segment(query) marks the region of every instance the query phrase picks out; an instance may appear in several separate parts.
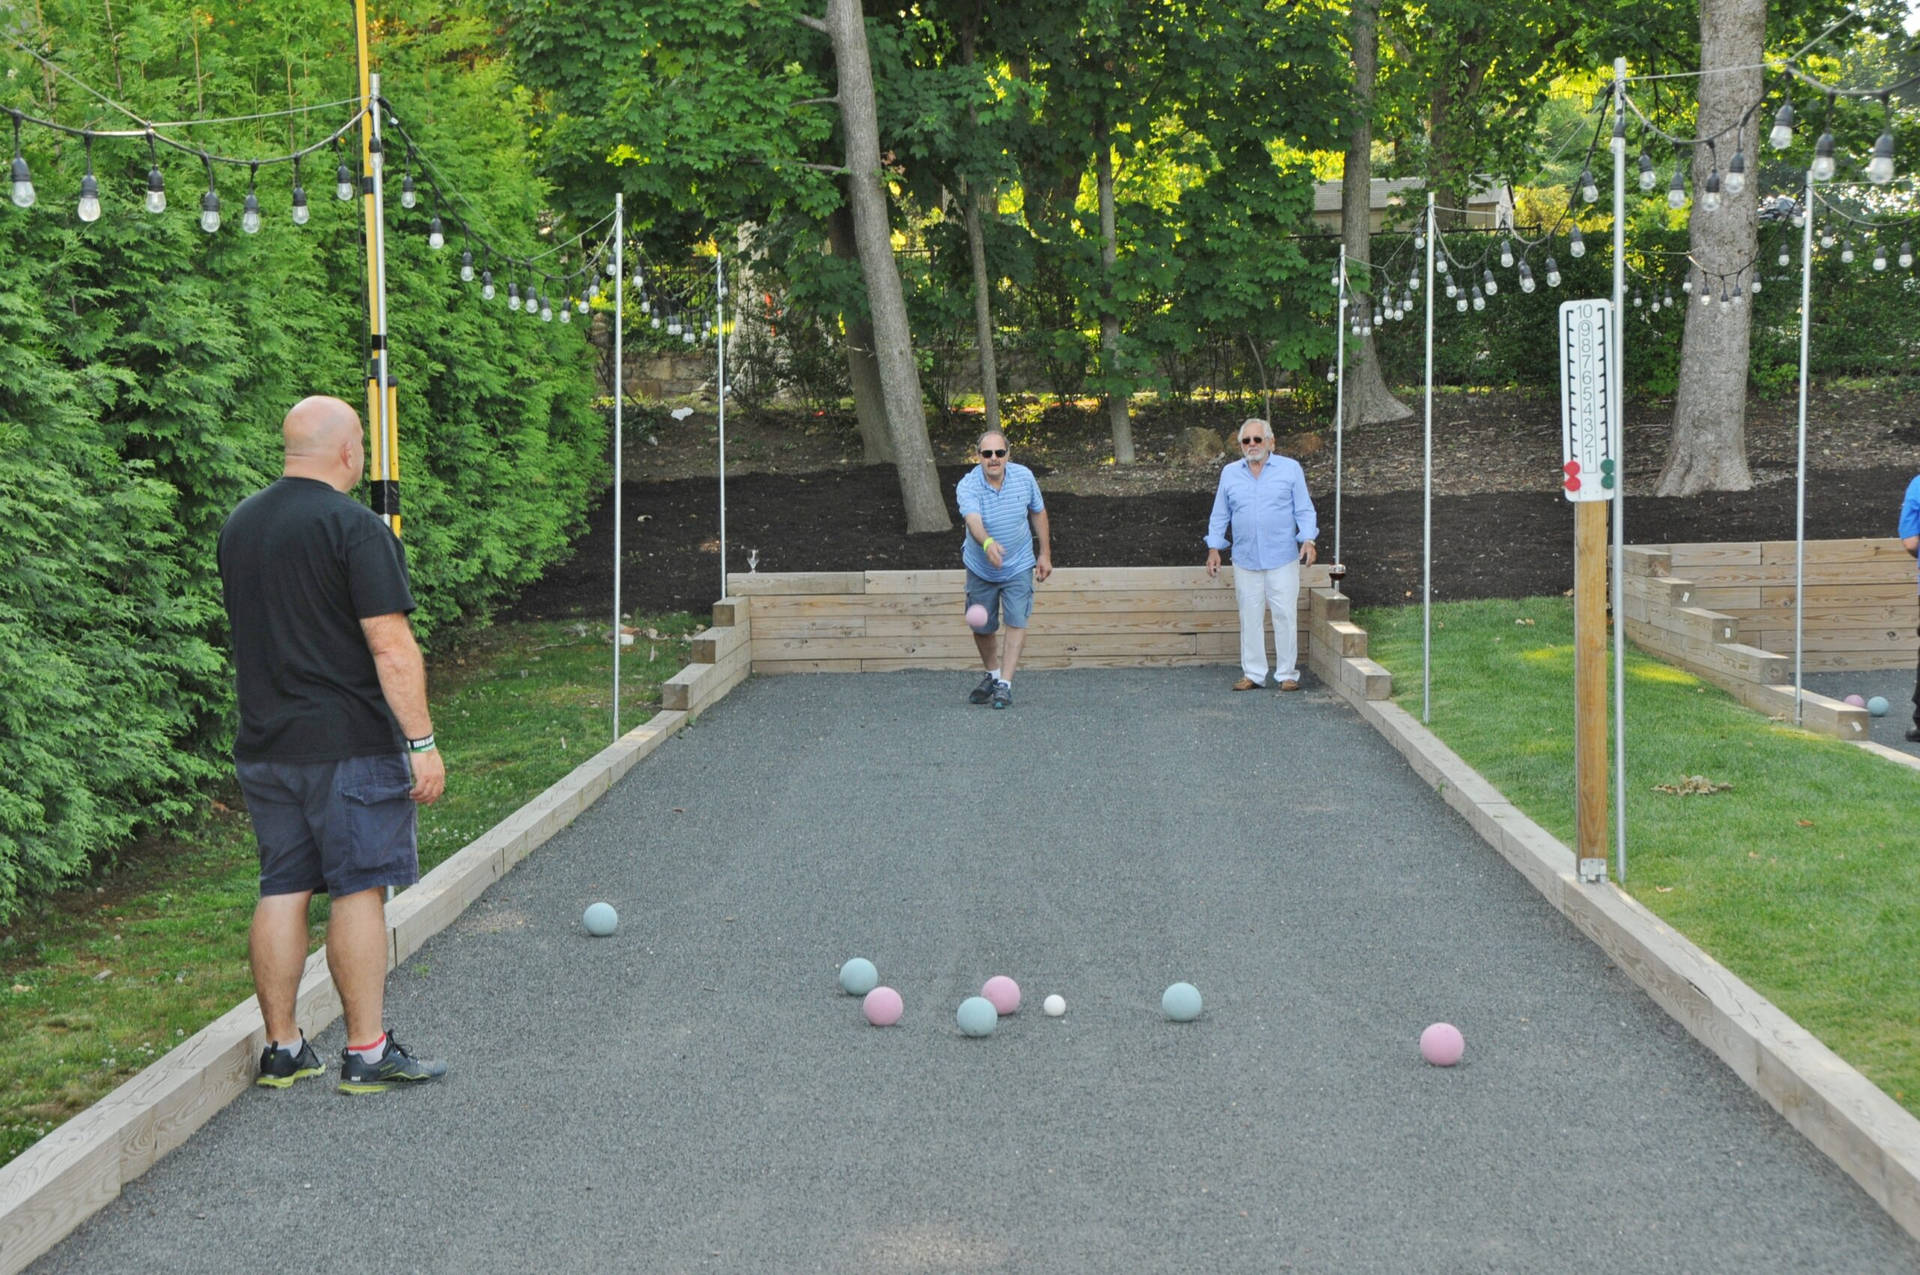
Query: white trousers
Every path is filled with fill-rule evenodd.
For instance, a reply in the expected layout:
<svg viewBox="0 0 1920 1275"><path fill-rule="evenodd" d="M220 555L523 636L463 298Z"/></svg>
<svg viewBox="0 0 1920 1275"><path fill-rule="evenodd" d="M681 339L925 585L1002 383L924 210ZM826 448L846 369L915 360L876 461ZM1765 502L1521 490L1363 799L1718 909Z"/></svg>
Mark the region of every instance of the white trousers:
<svg viewBox="0 0 1920 1275"><path fill-rule="evenodd" d="M1296 560L1282 567L1261 571L1233 567L1233 574L1239 613L1242 673L1257 684L1267 682L1268 671L1263 611L1271 611L1274 628L1275 663L1274 682L1298 680L1297 602L1300 583L1300 563Z"/></svg>

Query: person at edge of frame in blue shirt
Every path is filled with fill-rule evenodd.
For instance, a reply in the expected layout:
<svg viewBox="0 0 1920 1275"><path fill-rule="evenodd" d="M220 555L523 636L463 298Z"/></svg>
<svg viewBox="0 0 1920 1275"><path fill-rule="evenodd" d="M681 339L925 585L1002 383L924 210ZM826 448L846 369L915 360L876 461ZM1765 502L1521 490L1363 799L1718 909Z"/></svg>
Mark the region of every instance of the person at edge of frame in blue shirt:
<svg viewBox="0 0 1920 1275"><path fill-rule="evenodd" d="M1268 676L1263 610L1271 610L1274 628L1275 659L1274 680L1282 693L1299 690L1297 607L1301 567L1316 562L1318 526L1302 466L1291 458L1274 454L1272 429L1266 421L1252 417L1241 424L1237 438L1245 456L1222 469L1205 539L1208 549L1205 566L1210 577L1217 576L1230 531L1239 615L1242 676L1231 688L1237 692L1262 689Z"/></svg>
<svg viewBox="0 0 1920 1275"><path fill-rule="evenodd" d="M1905 494L1898 526L1898 533L1903 547L1909 554L1920 558L1920 476L1916 476L1909 484ZM1913 725L1906 730L1905 739L1920 743L1920 666L1916 667L1916 684L1913 699L1914 704ZM1920 626L1916 626L1916 633L1920 635Z"/></svg>
<svg viewBox="0 0 1920 1275"><path fill-rule="evenodd" d="M1012 705L1012 683L1030 619L1035 581L1045 581L1052 572L1049 518L1032 470L1009 460L1009 445L1003 433L987 432L976 442L981 460L956 486L957 506L967 530L963 546L967 606L981 605L987 613L986 625L973 633L985 674L968 696L970 703L1004 710ZM1004 620L1005 634L997 632Z"/></svg>

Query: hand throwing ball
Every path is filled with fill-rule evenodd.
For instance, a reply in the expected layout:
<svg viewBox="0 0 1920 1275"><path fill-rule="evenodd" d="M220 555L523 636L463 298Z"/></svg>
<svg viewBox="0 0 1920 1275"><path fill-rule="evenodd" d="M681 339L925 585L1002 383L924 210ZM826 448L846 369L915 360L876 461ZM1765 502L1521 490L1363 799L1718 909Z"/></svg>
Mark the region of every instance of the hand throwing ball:
<svg viewBox="0 0 1920 1275"><path fill-rule="evenodd" d="M1460 1031L1453 1025L1442 1022L1431 1025L1422 1032L1419 1043L1422 1056L1429 1064L1441 1067L1451 1067L1460 1061L1464 1052L1464 1040Z"/></svg>
<svg viewBox="0 0 1920 1275"><path fill-rule="evenodd" d="M1016 981L1004 975L990 977L983 986L981 995L991 1002L1000 1016L1013 1014L1018 1008L1021 1001L1021 991Z"/></svg>
<svg viewBox="0 0 1920 1275"><path fill-rule="evenodd" d="M863 1011L870 1024L878 1027L891 1026L899 1020L903 1011L903 1002L899 993L890 987L878 986L866 994L863 1003Z"/></svg>
<svg viewBox="0 0 1920 1275"><path fill-rule="evenodd" d="M586 909L583 915L583 923L589 934L598 937L608 936L614 933L618 923L617 910L607 902L595 902Z"/></svg>
<svg viewBox="0 0 1920 1275"><path fill-rule="evenodd" d="M963 1000L956 1011L956 1022L962 1034L971 1037L984 1037L992 1034L997 1023L998 1014L992 1003L983 997L975 996Z"/></svg>
<svg viewBox="0 0 1920 1275"><path fill-rule="evenodd" d="M1185 982L1178 982L1166 988L1161 1001L1163 1011L1168 1019L1177 1022L1191 1022L1200 1015L1203 1005L1201 994L1193 985Z"/></svg>
<svg viewBox="0 0 1920 1275"><path fill-rule="evenodd" d="M1882 717L1887 715L1889 711L1889 703L1886 698L1879 696L1873 696L1867 700L1866 706L1871 716L1876 717Z"/></svg>
<svg viewBox="0 0 1920 1275"><path fill-rule="evenodd" d="M986 608L982 605L977 603L969 606L965 614L966 622L975 633L985 632L989 621L989 616Z"/></svg>
<svg viewBox="0 0 1920 1275"><path fill-rule="evenodd" d="M864 996L878 985L877 971L870 959L855 957L846 961L840 968L838 976L840 984L845 992L851 995Z"/></svg>

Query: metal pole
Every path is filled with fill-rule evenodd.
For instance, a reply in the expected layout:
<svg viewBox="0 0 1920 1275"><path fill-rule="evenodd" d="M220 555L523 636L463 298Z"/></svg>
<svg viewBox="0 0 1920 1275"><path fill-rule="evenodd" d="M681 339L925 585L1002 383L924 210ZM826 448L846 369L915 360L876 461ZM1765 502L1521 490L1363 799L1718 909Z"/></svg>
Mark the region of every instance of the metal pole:
<svg viewBox="0 0 1920 1275"><path fill-rule="evenodd" d="M1424 464L1423 499L1423 678L1422 721L1429 724L1431 717L1431 628L1432 508L1433 320L1434 267L1437 244L1434 193L1429 189L1427 204L1427 245L1425 289L1426 296Z"/></svg>
<svg viewBox="0 0 1920 1275"><path fill-rule="evenodd" d="M1803 715L1802 688L1805 527L1805 495L1807 412L1812 245L1816 212L1812 171L1809 166L1805 184L1805 208L1802 251L1802 291L1800 313L1797 464L1796 471L1796 556L1794 664L1795 724L1801 724Z"/></svg>
<svg viewBox="0 0 1920 1275"><path fill-rule="evenodd" d="M718 403L719 467L719 486L721 598L728 597L726 534L725 447L725 406L726 398L725 365L724 298L725 291L723 256L716 250L716 379Z"/></svg>
<svg viewBox="0 0 1920 1275"><path fill-rule="evenodd" d="M1627 873L1626 824L1626 758L1625 739L1623 562L1624 550L1624 407L1623 396L1624 314L1625 110L1625 58L1617 58L1614 63L1615 132L1611 144L1613 159L1613 317L1609 333L1613 345L1610 354L1612 417L1618 435L1611 450L1615 460L1615 487L1612 502L1611 606L1614 654L1614 771L1616 880L1624 885Z"/></svg>
<svg viewBox="0 0 1920 1275"><path fill-rule="evenodd" d="M383 180L383 155L379 107L380 75L370 72L365 15L365 0L355 0L362 77L363 210L369 259L368 282L369 365L367 370L368 432L372 438L370 506L384 518L396 537L401 534L398 488L397 424L388 346L385 265Z"/></svg>
<svg viewBox="0 0 1920 1275"><path fill-rule="evenodd" d="M1336 468L1334 514L1334 542L1333 563L1343 565L1342 542L1342 502L1344 411L1344 342L1349 304L1347 272L1347 251L1343 240L1340 246L1338 263L1336 324L1337 332L1336 391Z"/></svg>
<svg viewBox="0 0 1920 1275"><path fill-rule="evenodd" d="M613 338L614 367L613 402L614 435L613 444L613 660L612 715L613 740L620 739L620 682L622 650L624 638L621 600L623 508L623 409L624 387L623 331L624 313L624 194L616 192L614 239L614 274L615 280Z"/></svg>

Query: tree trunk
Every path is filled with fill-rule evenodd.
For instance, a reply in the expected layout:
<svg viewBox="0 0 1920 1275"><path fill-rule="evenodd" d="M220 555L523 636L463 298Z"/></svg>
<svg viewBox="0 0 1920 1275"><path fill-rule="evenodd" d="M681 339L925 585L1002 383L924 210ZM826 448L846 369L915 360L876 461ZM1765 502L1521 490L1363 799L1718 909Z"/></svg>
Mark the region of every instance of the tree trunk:
<svg viewBox="0 0 1920 1275"><path fill-rule="evenodd" d="M864 313L849 311L842 314L850 384L852 389L858 427L863 446L863 464L893 463L894 458L887 420L871 322ZM858 255L850 210L844 206L829 214L827 226L831 250L836 257L857 261Z"/></svg>
<svg viewBox="0 0 1920 1275"><path fill-rule="evenodd" d="M1101 307L1101 335L1103 370L1110 382L1117 374L1120 334L1114 284L1117 256L1112 150L1106 122L1103 117L1095 132L1095 140L1101 244L1102 277L1098 293ZM1135 458L1131 432L1128 395L1123 391L1117 392L1110 387L1107 392L1108 410L1116 464L1132 464Z"/></svg>
<svg viewBox="0 0 1920 1275"><path fill-rule="evenodd" d="M1699 203L1715 158L1705 146L1697 147L1692 167L1695 195L1689 227L1694 289L1687 305L1669 454L1657 484L1657 496L1685 496L1708 490L1742 491L1753 486L1746 455L1745 416L1750 341L1749 264L1754 261L1757 238L1757 191L1751 176L1758 165L1759 112L1739 130L1738 146L1747 154L1750 180L1737 196L1723 193L1719 210L1704 212ZM1766 0L1703 0L1700 23L1702 47L1697 136L1711 136L1739 121L1745 107L1760 97ZM1717 156L1723 176L1731 154ZM1731 304L1718 303L1724 293Z"/></svg>
<svg viewBox="0 0 1920 1275"><path fill-rule="evenodd" d="M1378 0L1356 0L1351 9L1351 49L1354 68L1353 121L1343 167L1341 228L1349 262L1349 280L1359 282L1366 292L1354 298L1354 304L1371 306L1377 285L1366 265L1370 260L1371 124L1377 65L1377 30ZM1345 389L1346 425L1395 422L1412 416L1412 409L1395 399L1384 383L1372 334L1348 345L1347 380Z"/></svg>
<svg viewBox="0 0 1920 1275"><path fill-rule="evenodd" d="M910 533L942 531L952 527L933 461L902 287L892 249L885 189L882 183L875 97L862 9L858 0L828 0L826 23L834 52L843 125L846 131L848 180L857 248L867 286L886 415Z"/></svg>
<svg viewBox="0 0 1920 1275"><path fill-rule="evenodd" d="M997 363L991 303L990 278L987 268L980 206L984 199L963 176L959 183L970 256L978 358L986 431L999 432L1001 428L997 384ZM962 64L973 66L976 33L984 8L984 0L979 0L961 34ZM978 128L978 109L969 107L969 127Z"/></svg>

